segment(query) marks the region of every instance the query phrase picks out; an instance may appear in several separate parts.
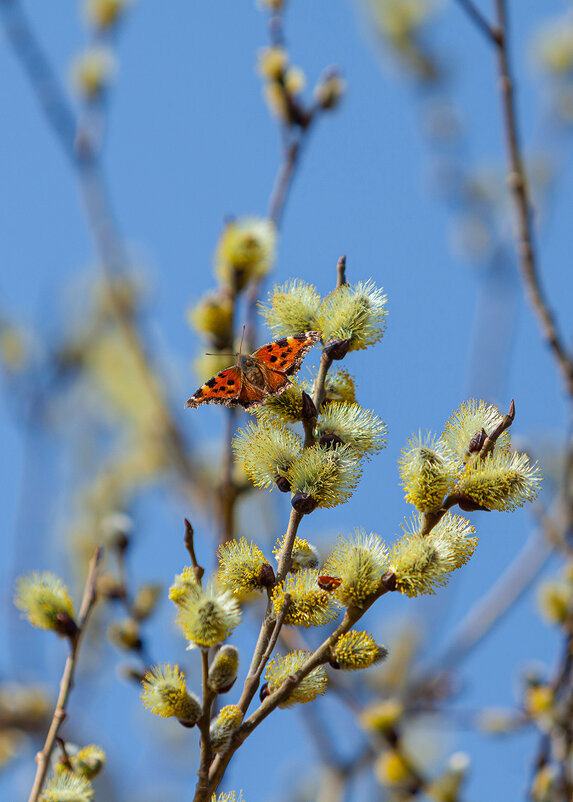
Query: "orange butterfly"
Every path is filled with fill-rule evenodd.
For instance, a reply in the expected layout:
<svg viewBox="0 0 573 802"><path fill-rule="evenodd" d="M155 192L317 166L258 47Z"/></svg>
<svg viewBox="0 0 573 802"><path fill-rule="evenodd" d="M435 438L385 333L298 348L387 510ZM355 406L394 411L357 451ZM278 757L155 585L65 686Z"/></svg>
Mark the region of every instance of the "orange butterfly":
<svg viewBox="0 0 573 802"><path fill-rule="evenodd" d="M198 389L186 402L185 407L195 408L202 404L212 402L230 406L240 405L246 409L261 405L268 396L278 396L293 384L288 377L295 374L300 368L304 356L321 338L323 332L315 331L306 332L278 339L259 348L251 355L238 353L236 364L221 371Z"/></svg>

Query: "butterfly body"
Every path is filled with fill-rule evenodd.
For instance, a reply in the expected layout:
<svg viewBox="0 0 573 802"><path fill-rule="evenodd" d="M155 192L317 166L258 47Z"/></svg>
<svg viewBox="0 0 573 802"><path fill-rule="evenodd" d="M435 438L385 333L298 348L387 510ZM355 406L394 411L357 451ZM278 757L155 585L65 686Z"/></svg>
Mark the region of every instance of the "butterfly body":
<svg viewBox="0 0 573 802"><path fill-rule="evenodd" d="M321 339L321 332L308 331L303 333L281 338L262 346L252 354L238 354L234 365L219 372L195 392L186 403L186 407L194 408L202 404L212 402L232 406L239 405L247 409L262 404L268 396L278 396L293 384L288 377L297 373L308 350Z"/></svg>

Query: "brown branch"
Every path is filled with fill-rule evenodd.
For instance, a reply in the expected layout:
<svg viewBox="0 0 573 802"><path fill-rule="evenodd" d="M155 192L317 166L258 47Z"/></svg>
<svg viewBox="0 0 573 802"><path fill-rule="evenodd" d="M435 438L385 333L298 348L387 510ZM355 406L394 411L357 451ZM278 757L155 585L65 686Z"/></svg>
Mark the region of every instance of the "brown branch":
<svg viewBox="0 0 573 802"><path fill-rule="evenodd" d="M514 95L514 87L508 47L506 0L495 0L497 20L496 44L497 50L499 82L508 158L508 183L512 194L517 215L517 227L515 241L516 250L521 269L522 279L537 318L540 329L555 359L564 380L568 395L573 398L573 359L567 350L552 312L549 307L539 273L534 237L529 189L523 161Z"/></svg>
<svg viewBox="0 0 573 802"><path fill-rule="evenodd" d="M211 795L209 789L209 771L213 758L210 735L211 713L213 702L217 694L211 690L208 680L209 668L208 649L201 649L202 667L202 677L203 711L197 725L201 733L201 749L200 766L197 772L198 779L193 802L209 802Z"/></svg>
<svg viewBox="0 0 573 802"><path fill-rule="evenodd" d="M226 753L215 760L210 772L211 786L212 791L216 790L233 755L246 739L280 704L286 700L297 685L316 668L328 662L330 658L331 648L342 634L346 633L365 613L376 600L388 591L385 581L381 581L378 591L366 602L362 608L348 608L341 623L336 628L303 664L301 668L287 678L278 689L271 693L242 725L238 729L232 738L231 745Z"/></svg>
<svg viewBox="0 0 573 802"><path fill-rule="evenodd" d="M70 649L60 683L60 689L56 705L43 748L36 756L37 768L33 786L29 798L28 802L37 802L44 786L49 768L51 755L61 726L66 717L69 698L73 685L74 676L82 637L84 633L92 610L97 598L96 587L96 578L97 568L102 551L101 547L97 547L90 561L84 592L78 617L76 634L70 640Z"/></svg>
<svg viewBox="0 0 573 802"><path fill-rule="evenodd" d="M457 0L458 4L465 12L480 31L492 45L497 43L497 32L471 0Z"/></svg>

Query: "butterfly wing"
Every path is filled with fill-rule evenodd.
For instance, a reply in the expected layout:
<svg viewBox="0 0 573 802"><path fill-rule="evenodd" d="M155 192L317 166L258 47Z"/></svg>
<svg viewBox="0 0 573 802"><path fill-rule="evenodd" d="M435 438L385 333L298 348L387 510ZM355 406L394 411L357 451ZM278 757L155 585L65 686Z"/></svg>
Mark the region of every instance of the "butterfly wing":
<svg viewBox="0 0 573 802"><path fill-rule="evenodd" d="M252 384L247 380L243 380L241 390L235 402L243 406L243 408L247 409L261 405L269 395L267 388L258 387Z"/></svg>
<svg viewBox="0 0 573 802"><path fill-rule="evenodd" d="M185 407L190 408L195 408L202 404L211 402L225 405L230 407L238 403L243 403L239 400L243 390L243 385L241 373L236 366L232 366L221 371L200 387L186 402Z"/></svg>
<svg viewBox="0 0 573 802"><path fill-rule="evenodd" d="M274 377L281 373L287 376L293 375L299 370L305 355L321 338L323 332L315 331L306 331L306 332L278 339L261 347L254 352L252 356L272 371L269 375L269 384L278 383ZM281 388L286 389L290 384L290 382ZM278 382L279 386L278 391L279 393L281 383Z"/></svg>

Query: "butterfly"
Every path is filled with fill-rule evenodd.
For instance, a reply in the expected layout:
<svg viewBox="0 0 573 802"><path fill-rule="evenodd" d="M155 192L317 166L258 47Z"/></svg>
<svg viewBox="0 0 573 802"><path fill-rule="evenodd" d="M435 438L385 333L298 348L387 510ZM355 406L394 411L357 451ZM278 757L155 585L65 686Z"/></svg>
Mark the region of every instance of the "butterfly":
<svg viewBox="0 0 573 802"><path fill-rule="evenodd" d="M278 396L292 385L289 378L299 370L304 356L322 337L322 331L307 331L306 332L278 339L260 347L252 354L238 354L236 364L221 371L200 387L187 401L185 407L195 408L202 404L212 402L231 406L240 405L246 409L261 405L268 396Z"/></svg>

